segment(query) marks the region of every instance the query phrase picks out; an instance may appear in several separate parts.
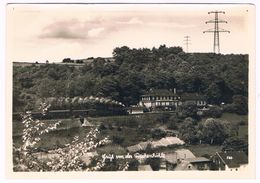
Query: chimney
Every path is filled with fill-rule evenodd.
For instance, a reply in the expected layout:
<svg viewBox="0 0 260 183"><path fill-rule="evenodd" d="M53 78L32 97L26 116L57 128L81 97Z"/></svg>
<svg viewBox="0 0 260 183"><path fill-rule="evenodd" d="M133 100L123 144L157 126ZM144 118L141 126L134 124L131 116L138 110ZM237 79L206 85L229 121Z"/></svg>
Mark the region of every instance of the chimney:
<svg viewBox="0 0 260 183"><path fill-rule="evenodd" d="M176 94L176 88L174 88L174 94Z"/></svg>

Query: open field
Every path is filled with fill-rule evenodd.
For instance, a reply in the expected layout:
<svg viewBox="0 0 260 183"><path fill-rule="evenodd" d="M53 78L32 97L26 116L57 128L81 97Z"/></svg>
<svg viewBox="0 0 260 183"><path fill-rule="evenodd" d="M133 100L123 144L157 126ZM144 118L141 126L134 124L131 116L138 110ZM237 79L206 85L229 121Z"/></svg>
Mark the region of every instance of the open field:
<svg viewBox="0 0 260 183"><path fill-rule="evenodd" d="M242 121L244 121L246 125L247 123L248 125L248 115L240 115L233 113L223 113L221 117L217 119L221 120L225 120L231 122L231 123L236 125L237 124L241 122ZM208 118L202 118L202 121L206 120Z"/></svg>
<svg viewBox="0 0 260 183"><path fill-rule="evenodd" d="M116 138L117 142L115 146L123 148L133 145L137 144L142 141L146 141L152 139L151 130L156 129L164 125L162 121L162 114L145 114L141 115L115 116L88 118L88 120L93 126L99 127L101 123L104 125L104 129L100 129L101 133L101 137L109 136L111 138ZM78 118L73 118L69 119L62 119L60 124L56 130L49 133L44 136L38 146L44 148L53 148L56 146L62 146L66 144L71 142L74 136L84 137L88 131L90 127L81 127L81 124ZM239 125L239 121L246 121L248 116L243 116L235 114L228 113L224 113L220 119L229 121L233 124L238 125L238 136L241 138L246 139L248 135L248 125ZM206 153L211 154L219 150L219 146L201 145L196 145L188 147L193 150L195 154L202 155ZM22 143L21 138L23 128L23 124L18 121L13 121L13 139L15 144L19 145ZM44 120L45 123L50 124L56 122L58 120ZM206 119L202 119L202 121Z"/></svg>

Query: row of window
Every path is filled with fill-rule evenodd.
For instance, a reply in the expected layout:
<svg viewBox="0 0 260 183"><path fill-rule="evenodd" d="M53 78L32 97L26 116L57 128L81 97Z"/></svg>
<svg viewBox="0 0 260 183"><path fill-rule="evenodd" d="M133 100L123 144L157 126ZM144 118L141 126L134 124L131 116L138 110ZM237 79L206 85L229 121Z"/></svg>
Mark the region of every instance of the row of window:
<svg viewBox="0 0 260 183"><path fill-rule="evenodd" d="M206 105L206 101L197 101L197 105Z"/></svg>
<svg viewBox="0 0 260 183"><path fill-rule="evenodd" d="M176 96L172 97L174 96L159 96L155 97L156 96L152 97L142 97L142 100L175 100L180 99L179 95L178 97Z"/></svg>
<svg viewBox="0 0 260 183"><path fill-rule="evenodd" d="M175 105L176 106L181 105L181 102L156 102L151 105L160 106L171 106Z"/></svg>

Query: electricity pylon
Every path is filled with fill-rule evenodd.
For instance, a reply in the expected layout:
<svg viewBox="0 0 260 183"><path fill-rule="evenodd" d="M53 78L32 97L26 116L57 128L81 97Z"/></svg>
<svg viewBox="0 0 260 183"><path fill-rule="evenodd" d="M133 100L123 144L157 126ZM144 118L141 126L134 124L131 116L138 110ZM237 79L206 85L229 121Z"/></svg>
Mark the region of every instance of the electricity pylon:
<svg viewBox="0 0 260 183"><path fill-rule="evenodd" d="M190 40L191 42L190 37L191 36L184 36L185 40L184 38L184 43L186 46L186 53L190 52L189 51L189 45L191 44Z"/></svg>
<svg viewBox="0 0 260 183"><path fill-rule="evenodd" d="M225 14L225 12L223 11L210 11L212 12L208 12L208 14L212 14L213 12L215 14L215 18L212 20L204 22L207 24L210 23L214 23L214 28L206 30L207 31L203 31L203 33L214 33L214 37L213 52L215 53L217 53L215 52L220 53L220 48L219 37L219 33L222 32L226 32L230 33L230 31L220 28L219 27L219 23L226 23L228 22L224 20L220 20L219 18L219 14Z"/></svg>

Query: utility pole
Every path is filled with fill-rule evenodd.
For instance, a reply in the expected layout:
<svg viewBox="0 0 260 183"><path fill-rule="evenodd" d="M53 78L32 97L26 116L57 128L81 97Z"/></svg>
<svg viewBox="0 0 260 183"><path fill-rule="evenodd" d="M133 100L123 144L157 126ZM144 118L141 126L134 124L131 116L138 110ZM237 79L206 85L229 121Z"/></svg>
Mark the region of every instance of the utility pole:
<svg viewBox="0 0 260 183"><path fill-rule="evenodd" d="M191 42L190 37L191 36L184 36L184 43L186 46L186 53L190 52L189 51L189 44L191 44L190 40Z"/></svg>
<svg viewBox="0 0 260 183"><path fill-rule="evenodd" d="M223 11L210 11L212 12L208 12L208 14L215 14L215 18L212 20L204 22L207 24L210 23L214 23L214 28L206 30L207 31L203 31L203 33L214 33L214 37L213 50L214 53L220 53L220 48L219 37L219 33L222 32L226 32L230 33L230 31L220 28L219 27L219 23L226 23L228 22L224 20L220 20L219 18L219 14L225 14L225 12Z"/></svg>

